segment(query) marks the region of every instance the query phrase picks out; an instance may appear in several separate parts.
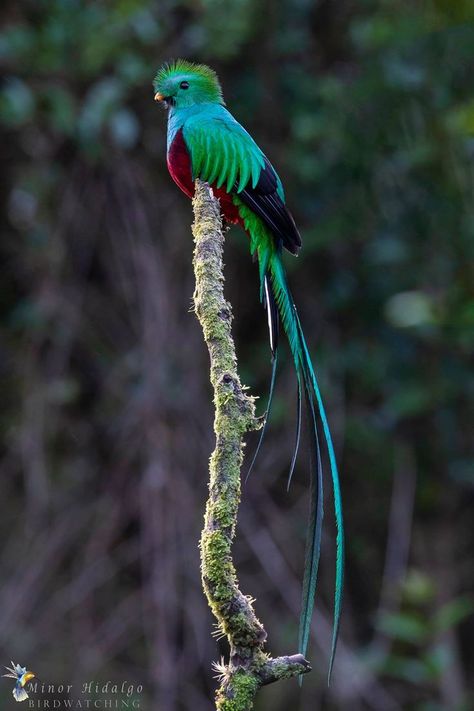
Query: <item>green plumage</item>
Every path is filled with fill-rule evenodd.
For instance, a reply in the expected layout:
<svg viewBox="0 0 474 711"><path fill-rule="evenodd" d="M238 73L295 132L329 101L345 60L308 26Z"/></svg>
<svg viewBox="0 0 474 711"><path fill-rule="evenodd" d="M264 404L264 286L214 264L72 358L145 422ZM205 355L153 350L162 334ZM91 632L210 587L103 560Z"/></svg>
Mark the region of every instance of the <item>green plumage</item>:
<svg viewBox="0 0 474 711"><path fill-rule="evenodd" d="M339 478L330 430L316 377L295 305L288 287L282 260L282 246L296 255L302 244L294 221L286 207L284 192L280 178L264 154L247 131L240 125L225 107L219 82L215 73L208 67L179 60L160 69L155 79L155 98L166 103L169 109L168 132L168 164L172 177L188 195L192 195L196 178L207 181L221 200L221 209L228 220L241 223L250 238L250 252L258 259L261 299L268 309L273 363L269 403L271 403L275 379L278 327L278 319L282 322L292 353L298 384L298 423L295 452L290 470L290 482L299 442L301 409L301 393L305 394L312 433L314 464L311 481L311 510L308 534L299 637L300 653L306 654L309 639L319 563L323 516L323 470L319 434L321 425L330 466L337 534L335 596L333 637L329 668L330 677L336 648L340 619L343 582L344 550L343 523Z"/></svg>
<svg viewBox="0 0 474 711"><path fill-rule="evenodd" d="M344 570L344 541L342 508L338 472L332 440L323 402L297 312L290 292L288 288L280 251L276 247L271 233L261 220L235 196L234 200L244 221L246 231L250 236L250 250L252 255L257 254L258 258L261 287L262 294L265 275L270 273L273 292L278 306L284 329L288 339L299 381L303 381L306 390L314 395L320 416L329 456L334 499L337 534L335 602L333 639L328 677L331 675L338 635L341 608ZM310 396L309 408L316 439L317 483L311 484L316 490L315 495L311 497L312 507L308 536L299 638L299 646L301 653L306 654L309 639L319 563L323 513L323 494L322 471L314 403Z"/></svg>
<svg viewBox="0 0 474 711"><path fill-rule="evenodd" d="M241 192L249 182L254 188L258 182L264 163L263 154L251 137L237 122L219 120L219 106L217 118L213 115L207 120L203 120L202 114L196 114L187 121L183 129L184 139L190 150L193 178L198 177L219 188L225 185L226 190L230 193L234 186L237 193Z"/></svg>

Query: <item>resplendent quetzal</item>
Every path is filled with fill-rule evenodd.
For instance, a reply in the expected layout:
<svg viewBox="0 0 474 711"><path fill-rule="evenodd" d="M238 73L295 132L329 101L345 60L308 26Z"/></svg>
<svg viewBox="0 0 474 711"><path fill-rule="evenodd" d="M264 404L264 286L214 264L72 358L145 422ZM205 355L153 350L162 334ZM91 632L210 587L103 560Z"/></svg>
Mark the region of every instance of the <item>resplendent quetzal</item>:
<svg viewBox="0 0 474 711"><path fill-rule="evenodd" d="M323 514L323 476L318 431L322 425L330 466L337 531L334 624L329 676L332 669L338 634L343 583L344 541L340 489L333 444L318 384L295 305L288 287L282 260L282 246L296 256L301 246L301 239L294 221L285 204L285 196L280 178L267 158L249 134L226 109L219 80L213 70L203 65L178 60L162 67L154 79L155 99L168 107L167 164L172 178L186 195L193 197L195 178L208 182L219 201L224 218L230 223L240 224L250 238L250 252L258 258L261 299L267 309L273 365L267 416L270 407L274 384L280 318L287 336L295 365L298 385L298 420L295 450L289 476L290 482L299 442L301 419L301 393L304 392L310 419L315 452L316 475L312 476L311 513L308 535L299 636L299 651L305 656L309 639L319 561Z"/></svg>

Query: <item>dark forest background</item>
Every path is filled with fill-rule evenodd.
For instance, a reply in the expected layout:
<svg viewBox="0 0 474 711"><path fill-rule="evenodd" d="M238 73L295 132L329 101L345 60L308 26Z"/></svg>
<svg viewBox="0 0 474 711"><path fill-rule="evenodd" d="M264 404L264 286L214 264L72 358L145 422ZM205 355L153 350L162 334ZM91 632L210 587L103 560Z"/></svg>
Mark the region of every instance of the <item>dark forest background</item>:
<svg viewBox="0 0 474 711"><path fill-rule="evenodd" d="M220 75L229 108L250 131L279 170L305 245L299 259L286 258L289 277L320 377L340 463L347 533L347 578L341 636L331 689L326 687L332 611L334 533L328 498L318 602L309 657L315 669L301 687L293 680L260 691L257 710L317 709L457 711L474 707L473 518L474 465L470 449L473 432L474 260L474 6L470 0L234 0L119 0L110 3L73 0L7 0L2 4L0 117L2 128L0 333L1 531L0 664L24 663L46 681L124 680L145 686L141 707L158 711L210 711L215 683L210 663L226 653L225 645L211 637L212 621L200 587L198 544L207 489L207 465L213 442L208 357L190 302L193 292L191 206L168 177L165 161L166 114L153 100L152 78L163 61L177 56L210 63ZM284 487L294 439L296 387L290 359L283 347L274 410L258 466L243 493L235 555L243 591L257 598L256 609L267 627L272 654L295 653L307 510L308 461L302 454L290 493ZM233 227L226 243L226 292L233 305L241 377L264 408L270 370L265 314L258 301L258 280L245 235ZM8 680L1 680L0 709L14 705Z"/></svg>

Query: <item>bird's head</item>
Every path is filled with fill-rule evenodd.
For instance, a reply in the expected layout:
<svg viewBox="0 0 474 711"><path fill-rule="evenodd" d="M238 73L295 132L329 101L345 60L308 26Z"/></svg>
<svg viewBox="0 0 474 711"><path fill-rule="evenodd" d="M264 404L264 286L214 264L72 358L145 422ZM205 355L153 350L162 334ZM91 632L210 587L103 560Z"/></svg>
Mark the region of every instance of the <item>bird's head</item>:
<svg viewBox="0 0 474 711"><path fill-rule="evenodd" d="M179 59L171 63L163 65L157 73L153 83L155 92L155 100L164 102L167 107L182 108L205 103L224 103L220 84L215 72L205 65L193 63Z"/></svg>

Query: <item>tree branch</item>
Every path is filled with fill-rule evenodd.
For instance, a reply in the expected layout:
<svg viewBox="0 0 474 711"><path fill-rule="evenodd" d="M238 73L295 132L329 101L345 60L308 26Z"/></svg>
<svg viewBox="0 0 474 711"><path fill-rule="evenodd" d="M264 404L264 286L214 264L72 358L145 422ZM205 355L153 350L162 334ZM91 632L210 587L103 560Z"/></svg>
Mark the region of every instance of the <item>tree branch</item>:
<svg viewBox="0 0 474 711"><path fill-rule="evenodd" d="M232 312L230 304L225 301L223 290L224 279L222 258L224 241L219 203L206 183L197 180L193 203L194 215L193 234L195 243L194 266L196 285L194 296L195 310L201 325L210 356L210 378L214 390L216 446L210 460L210 475L209 494L200 544L203 588L219 628L229 641L231 658L226 666L215 665L220 673L221 684L216 693L216 710L221 711L250 711L253 707L253 699L261 686L310 671L311 667L301 654L273 659L263 651L267 636L264 628L254 612L251 598L240 591L236 572L231 555L231 546L234 538L240 497L240 469L243 457L243 437L246 432L258 429L262 423L255 417L254 399L246 394L238 376L235 348L231 333Z"/></svg>

